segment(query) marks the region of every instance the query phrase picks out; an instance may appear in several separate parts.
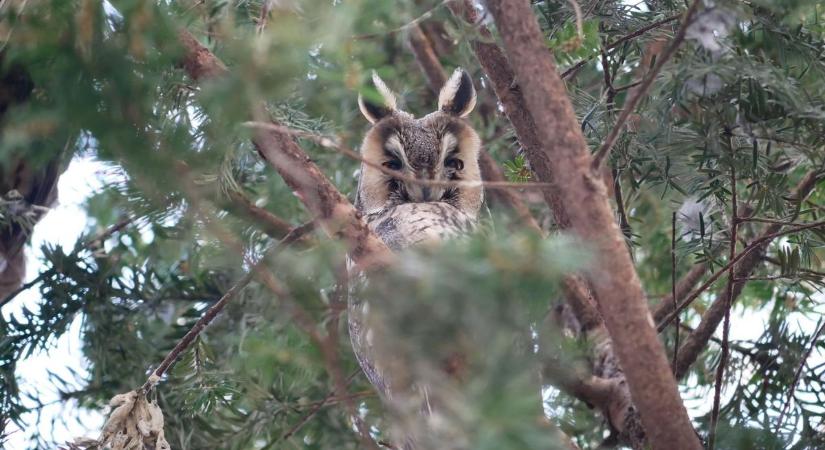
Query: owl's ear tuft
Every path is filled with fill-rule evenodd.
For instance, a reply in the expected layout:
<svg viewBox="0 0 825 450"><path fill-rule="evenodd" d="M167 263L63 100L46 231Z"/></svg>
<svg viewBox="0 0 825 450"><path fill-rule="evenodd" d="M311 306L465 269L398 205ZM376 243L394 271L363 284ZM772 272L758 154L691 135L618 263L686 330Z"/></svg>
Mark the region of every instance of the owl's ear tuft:
<svg viewBox="0 0 825 450"><path fill-rule="evenodd" d="M473 109L476 103L476 93L470 75L460 67L456 69L442 88L439 94L438 107L443 112L460 117L466 117Z"/></svg>
<svg viewBox="0 0 825 450"><path fill-rule="evenodd" d="M359 108L367 120L373 124L396 111L396 99L395 94L391 91L374 70L371 79L372 83L369 87L371 91L367 97L361 94L358 97L358 102Z"/></svg>

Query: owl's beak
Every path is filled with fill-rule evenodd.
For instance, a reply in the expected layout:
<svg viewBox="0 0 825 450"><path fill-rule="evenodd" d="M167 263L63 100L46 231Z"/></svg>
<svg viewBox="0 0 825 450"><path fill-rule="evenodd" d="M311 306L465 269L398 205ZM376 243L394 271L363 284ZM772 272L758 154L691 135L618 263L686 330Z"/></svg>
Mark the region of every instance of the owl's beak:
<svg viewBox="0 0 825 450"><path fill-rule="evenodd" d="M431 186L411 183L407 190L410 198L413 202L433 202L441 200L444 193L444 188L437 186Z"/></svg>

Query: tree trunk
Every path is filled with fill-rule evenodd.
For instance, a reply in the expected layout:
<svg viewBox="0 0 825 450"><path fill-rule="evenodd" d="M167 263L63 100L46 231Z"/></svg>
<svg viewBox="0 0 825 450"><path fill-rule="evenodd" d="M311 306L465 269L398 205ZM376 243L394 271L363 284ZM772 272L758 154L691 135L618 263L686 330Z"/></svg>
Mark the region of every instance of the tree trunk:
<svg viewBox="0 0 825 450"><path fill-rule="evenodd" d="M600 176L591 171L592 159L565 88L545 43L529 3L525 1L504 2L500 0L489 0L488 5L502 37L520 89L527 94L525 100L541 142L539 151L529 151L527 157L541 181L555 183L557 192L566 207L573 234L592 248L596 256L593 269L588 276L598 302L617 355L625 374L633 401L639 412L650 443L655 449L697 449L701 447L681 399L665 353L651 319L645 295L609 203L606 188Z"/></svg>

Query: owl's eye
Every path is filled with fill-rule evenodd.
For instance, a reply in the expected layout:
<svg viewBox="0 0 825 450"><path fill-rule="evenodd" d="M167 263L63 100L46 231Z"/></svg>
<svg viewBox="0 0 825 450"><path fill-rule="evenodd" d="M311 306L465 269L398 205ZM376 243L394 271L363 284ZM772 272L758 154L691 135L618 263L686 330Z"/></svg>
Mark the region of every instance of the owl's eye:
<svg viewBox="0 0 825 450"><path fill-rule="evenodd" d="M461 170L464 168L464 164L462 160L458 158L450 158L445 161L445 167L451 168L455 170Z"/></svg>
<svg viewBox="0 0 825 450"><path fill-rule="evenodd" d="M392 159L394 160L387 161L382 164L385 167L391 170L395 170L396 171L401 169L402 165L401 161L396 159Z"/></svg>

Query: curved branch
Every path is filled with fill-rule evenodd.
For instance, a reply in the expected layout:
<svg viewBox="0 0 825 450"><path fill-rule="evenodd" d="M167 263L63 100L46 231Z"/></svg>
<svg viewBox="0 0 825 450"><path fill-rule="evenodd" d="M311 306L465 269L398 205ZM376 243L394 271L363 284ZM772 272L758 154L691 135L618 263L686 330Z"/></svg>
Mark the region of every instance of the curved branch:
<svg viewBox="0 0 825 450"><path fill-rule="evenodd" d="M274 128L266 128L256 127L252 140L260 155L276 170L318 221L327 234L348 243L350 256L362 268L383 264L392 259L391 253L384 243L370 231L352 204L342 195L288 134L275 128L281 125L273 122ZM227 67L206 48L200 44L194 36L185 29L178 32L179 41L184 50L181 66L196 81L224 76L229 73ZM255 121L270 123L271 120L261 103L252 114Z"/></svg>

